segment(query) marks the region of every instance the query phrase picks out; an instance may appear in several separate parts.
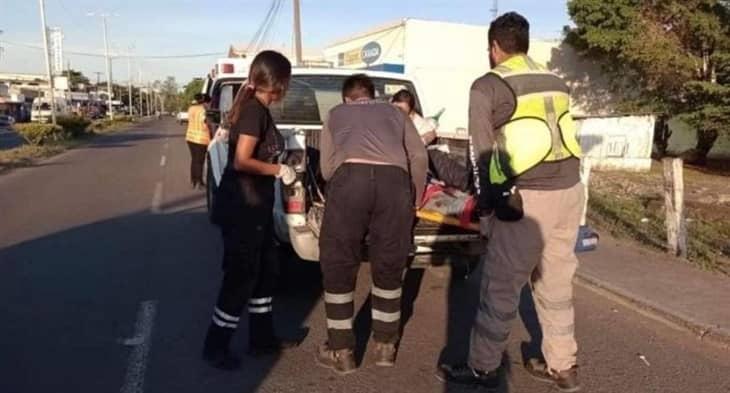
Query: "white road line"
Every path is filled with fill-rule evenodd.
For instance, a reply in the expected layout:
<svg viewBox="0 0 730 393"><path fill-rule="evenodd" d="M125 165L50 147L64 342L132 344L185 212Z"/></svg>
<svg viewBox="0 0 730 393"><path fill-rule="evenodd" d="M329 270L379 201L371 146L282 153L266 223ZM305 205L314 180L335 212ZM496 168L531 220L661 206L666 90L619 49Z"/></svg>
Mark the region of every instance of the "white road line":
<svg viewBox="0 0 730 393"><path fill-rule="evenodd" d="M155 188L151 205L151 209L150 209L153 214L157 214L161 213L161 207L163 196L163 182L156 182Z"/></svg>
<svg viewBox="0 0 730 393"><path fill-rule="evenodd" d="M123 386L120 390L121 393L144 393L144 381L151 341L154 322L157 311L157 301L143 301L140 304L135 325L135 335L132 342L136 344L129 355L128 364Z"/></svg>
<svg viewBox="0 0 730 393"><path fill-rule="evenodd" d="M163 167L166 165L166 156L164 155L162 155L160 163L160 166Z"/></svg>

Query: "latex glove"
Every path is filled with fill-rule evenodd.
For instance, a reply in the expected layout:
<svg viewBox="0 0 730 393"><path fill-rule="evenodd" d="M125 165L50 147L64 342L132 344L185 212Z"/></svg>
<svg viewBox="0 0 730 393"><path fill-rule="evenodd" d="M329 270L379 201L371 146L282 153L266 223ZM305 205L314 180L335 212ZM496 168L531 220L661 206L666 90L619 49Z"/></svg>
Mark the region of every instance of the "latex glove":
<svg viewBox="0 0 730 393"><path fill-rule="evenodd" d="M486 238L490 232L491 228L491 223L494 216L493 214L488 214L490 215L484 215L479 217L479 221L480 233L482 236Z"/></svg>
<svg viewBox="0 0 730 393"><path fill-rule="evenodd" d="M281 164L279 171L276 177L282 180L283 184L287 186L291 185L295 182L296 178L296 173L293 168L287 165Z"/></svg>

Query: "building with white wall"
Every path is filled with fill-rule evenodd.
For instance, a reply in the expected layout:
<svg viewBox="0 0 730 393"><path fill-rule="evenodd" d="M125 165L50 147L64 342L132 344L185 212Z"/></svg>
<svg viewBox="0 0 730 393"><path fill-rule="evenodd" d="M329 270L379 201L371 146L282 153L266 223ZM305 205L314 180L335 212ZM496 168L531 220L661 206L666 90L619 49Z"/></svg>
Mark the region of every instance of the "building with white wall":
<svg viewBox="0 0 730 393"><path fill-rule="evenodd" d="M488 25L472 25L415 19L404 19L337 41L324 49L324 59L336 67L377 70L404 73L416 80L424 115L429 116L445 109L440 121L440 133L444 136L465 136L468 123L468 103L470 86L475 79L489 71L488 37ZM590 105L600 94L592 87L587 87L590 73L601 73L597 67L591 68L578 60L572 48L567 48L558 40L532 40L529 54L537 61L565 76L570 86L582 94L574 96L574 111L579 114L609 112L609 95L598 105Z"/></svg>

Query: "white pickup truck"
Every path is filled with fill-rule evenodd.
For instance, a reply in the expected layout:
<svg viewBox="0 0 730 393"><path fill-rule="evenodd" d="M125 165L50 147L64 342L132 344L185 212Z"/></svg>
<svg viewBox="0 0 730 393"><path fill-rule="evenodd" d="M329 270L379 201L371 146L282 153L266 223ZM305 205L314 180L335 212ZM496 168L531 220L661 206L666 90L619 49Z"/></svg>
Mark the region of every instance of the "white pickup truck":
<svg viewBox="0 0 730 393"><path fill-rule="evenodd" d="M319 141L322 122L331 108L341 103L341 88L345 79L352 74L360 71L323 68L294 68L289 90L283 102L271 106L271 113L286 141L286 150L282 161L295 168L299 179L291 186L284 186L277 181L277 198L274 211L276 237L281 244L289 244L301 259L311 261L319 260L318 233L322 210L325 202L324 193L325 184L319 173ZM476 264L486 248L480 234L455 227L419 220L414 229L414 246L413 255L415 264L438 264L449 263L464 267ZM203 92L210 95L211 103L207 118L213 131L230 109L234 98L245 79L247 70L229 74L221 73L207 79ZM386 100L399 90L406 88L415 94L420 108L416 87L412 80L401 74L377 72L365 72L374 80L377 98ZM208 178L208 206L210 210L215 201L215 182L209 169ZM218 67L229 70L234 67Z"/></svg>

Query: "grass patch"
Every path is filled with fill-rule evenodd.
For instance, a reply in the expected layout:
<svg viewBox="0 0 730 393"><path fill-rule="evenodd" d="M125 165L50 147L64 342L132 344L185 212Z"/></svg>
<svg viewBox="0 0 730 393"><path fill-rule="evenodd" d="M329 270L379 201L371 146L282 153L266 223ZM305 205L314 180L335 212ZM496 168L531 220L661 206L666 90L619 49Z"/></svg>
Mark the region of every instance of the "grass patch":
<svg viewBox="0 0 730 393"><path fill-rule="evenodd" d="M129 127L134 123L133 119L126 117L122 117L113 121L107 120L98 120L86 125L84 132L78 130L78 123L73 123L74 130L66 134L74 137L69 139L57 138L57 140L49 139L44 140L42 144L28 144L14 148L5 150L0 150L0 173L16 168L33 166L37 161L49 158L73 148L77 147L87 142L96 135L106 134L116 132Z"/></svg>
<svg viewBox="0 0 730 393"><path fill-rule="evenodd" d="M618 238L630 239L655 250L666 251L666 236L664 202L661 186L661 174L653 171L645 174L596 174L597 182L592 180L589 200L588 219L592 225ZM730 276L730 221L723 211L711 203L693 202L689 196L686 206L688 222L688 252L687 261L704 270L717 272ZM686 171L686 187L689 192L694 186L693 179L707 180L706 175ZM727 178L719 177L714 180L727 185Z"/></svg>

